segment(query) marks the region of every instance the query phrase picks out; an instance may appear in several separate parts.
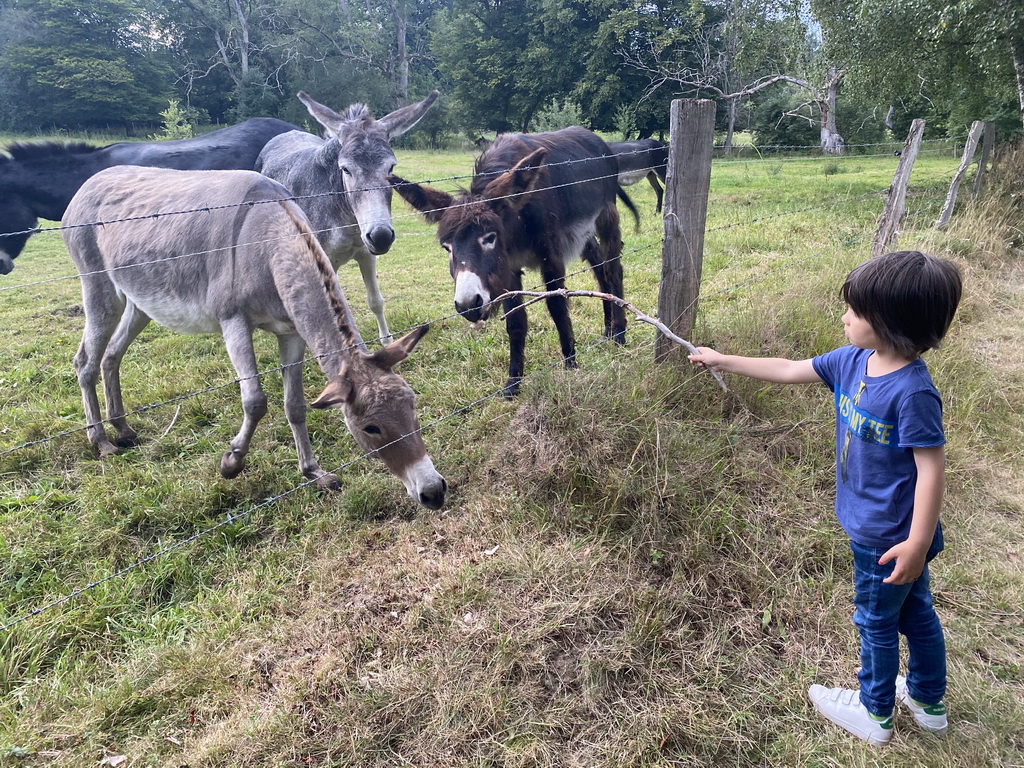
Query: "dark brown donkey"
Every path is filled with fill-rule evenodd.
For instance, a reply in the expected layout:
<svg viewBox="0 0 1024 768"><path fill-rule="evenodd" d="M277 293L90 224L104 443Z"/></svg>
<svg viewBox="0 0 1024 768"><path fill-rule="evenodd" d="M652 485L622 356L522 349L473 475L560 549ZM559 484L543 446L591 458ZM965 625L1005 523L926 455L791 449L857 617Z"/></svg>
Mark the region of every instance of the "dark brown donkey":
<svg viewBox="0 0 1024 768"><path fill-rule="evenodd" d="M604 141L591 131L577 127L539 134L500 134L478 159L470 190L457 198L445 192L391 176L398 193L432 223L437 223L439 240L450 257L450 270L455 283L455 309L471 323L487 319L494 309L494 299L507 291L522 290L523 269L539 270L548 291L564 288L567 264L581 257L590 265L601 291L623 297L622 243L616 197L623 199L636 218L636 209L618 184L618 162ZM505 319L510 342L509 378L504 391L508 398L517 394L524 373L527 313L518 311ZM566 368L576 367L574 335L566 299L555 296L545 300L558 332ZM605 302L605 336L625 344L625 316L621 307ZM503 300L506 313L523 303L519 296Z"/></svg>

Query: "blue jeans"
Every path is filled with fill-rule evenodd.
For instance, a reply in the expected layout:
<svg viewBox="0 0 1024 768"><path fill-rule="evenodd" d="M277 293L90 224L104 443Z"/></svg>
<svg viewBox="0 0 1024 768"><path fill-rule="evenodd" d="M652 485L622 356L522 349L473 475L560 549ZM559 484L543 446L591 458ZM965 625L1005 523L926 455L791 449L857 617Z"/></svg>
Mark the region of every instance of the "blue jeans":
<svg viewBox="0 0 1024 768"><path fill-rule="evenodd" d="M895 703L895 680L899 671L899 634L906 636L909 654L907 677L908 690L913 700L926 705L938 704L944 698L946 686L946 658L943 631L933 607L928 564L942 550L942 536L940 528L926 557L926 565L920 577L910 584L896 585L882 583L894 570L895 560L881 567L877 561L889 548L866 547L851 541L854 558L854 606L853 622L859 630L861 647L860 700L870 713L883 717L891 716Z"/></svg>

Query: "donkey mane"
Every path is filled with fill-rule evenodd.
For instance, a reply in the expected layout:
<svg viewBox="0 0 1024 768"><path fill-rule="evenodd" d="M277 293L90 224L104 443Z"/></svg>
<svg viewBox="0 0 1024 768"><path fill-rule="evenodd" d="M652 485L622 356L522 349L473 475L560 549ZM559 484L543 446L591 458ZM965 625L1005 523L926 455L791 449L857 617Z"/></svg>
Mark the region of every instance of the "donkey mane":
<svg viewBox="0 0 1024 768"><path fill-rule="evenodd" d="M282 198L283 207L289 217L308 244L330 305L337 319L339 331L345 336L348 344L353 347L361 345L357 329L351 326L347 319L347 309L345 301L336 289L337 276L322 246L298 206Z"/></svg>
<svg viewBox="0 0 1024 768"><path fill-rule="evenodd" d="M9 145L5 148L7 155L0 155L0 162L21 161L27 161L43 159L50 159L60 155L81 155L95 152L101 148L79 141L60 142L56 141L42 141L38 142L16 142Z"/></svg>

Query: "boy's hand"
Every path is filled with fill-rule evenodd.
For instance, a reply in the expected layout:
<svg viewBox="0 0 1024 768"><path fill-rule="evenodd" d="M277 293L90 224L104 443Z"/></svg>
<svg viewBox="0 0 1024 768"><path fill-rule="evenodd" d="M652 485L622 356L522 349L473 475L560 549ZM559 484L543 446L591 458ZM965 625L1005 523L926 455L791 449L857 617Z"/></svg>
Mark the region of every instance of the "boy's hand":
<svg viewBox="0 0 1024 768"><path fill-rule="evenodd" d="M882 583L901 585L909 583L917 579L923 572L927 550L915 545L908 540L894 546L884 553L878 561L879 565L884 565L894 559L896 560L893 572L888 578L884 579Z"/></svg>
<svg viewBox="0 0 1024 768"><path fill-rule="evenodd" d="M705 347L697 347L698 354L692 354L688 356L689 361L693 364L701 368L710 368L717 371L721 371L721 365L725 356L711 348Z"/></svg>

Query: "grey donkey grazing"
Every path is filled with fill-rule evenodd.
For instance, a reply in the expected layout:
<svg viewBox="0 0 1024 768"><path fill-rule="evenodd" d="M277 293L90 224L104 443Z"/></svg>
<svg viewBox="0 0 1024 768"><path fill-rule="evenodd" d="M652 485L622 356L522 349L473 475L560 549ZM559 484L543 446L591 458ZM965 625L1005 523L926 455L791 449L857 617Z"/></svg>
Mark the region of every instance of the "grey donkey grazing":
<svg viewBox="0 0 1024 768"><path fill-rule="evenodd" d="M323 471L314 457L306 426L301 363L308 343L329 383L311 407L341 407L349 430L362 450L374 451L404 484L411 498L434 510L443 505L447 486L426 452L416 419L412 388L391 369L411 353L428 328L424 325L371 355L365 350L337 277L301 211L281 184L252 171L185 171L122 165L99 172L86 182L72 200L63 219L64 239L81 276L86 328L74 362L82 392L89 439L103 458L137 442L136 432L126 422L118 371L126 349L151 320L183 333L221 333L240 382L244 420L220 464L220 473L229 479L242 471L254 429L267 409L267 399L260 386L252 337L254 327L277 335L284 386L285 411L295 440L301 472L321 489L339 488L338 477ZM101 370L109 420L117 432L116 445L107 440L95 387ZM156 212L186 211L152 218Z"/></svg>
<svg viewBox="0 0 1024 768"><path fill-rule="evenodd" d="M335 269L354 259L359 266L366 291L368 304L377 321L379 337L386 342L392 339L384 314L384 299L379 287L376 268L376 258L390 249L395 238L391 217L391 187L387 179L397 162L389 140L412 129L439 96L434 90L421 102L398 109L376 121L364 104L354 104L340 114L300 91L297 95L309 112L325 129L326 140L300 130L283 133L267 142L257 159L254 169L286 185L296 197Z"/></svg>

